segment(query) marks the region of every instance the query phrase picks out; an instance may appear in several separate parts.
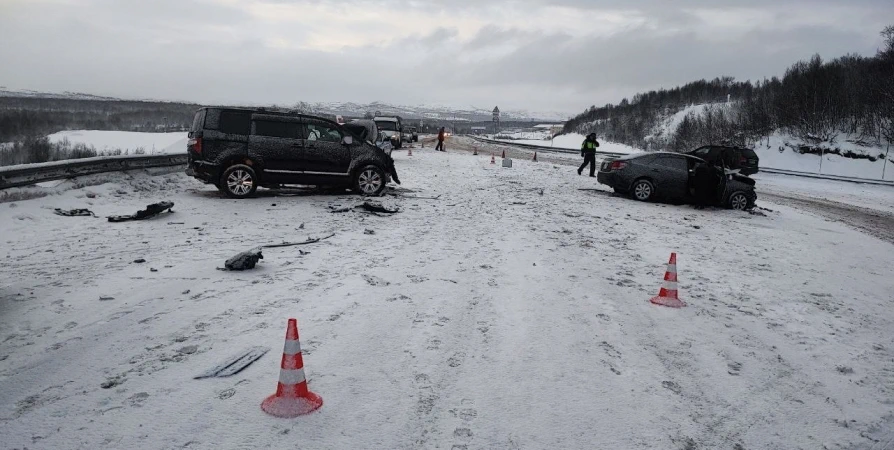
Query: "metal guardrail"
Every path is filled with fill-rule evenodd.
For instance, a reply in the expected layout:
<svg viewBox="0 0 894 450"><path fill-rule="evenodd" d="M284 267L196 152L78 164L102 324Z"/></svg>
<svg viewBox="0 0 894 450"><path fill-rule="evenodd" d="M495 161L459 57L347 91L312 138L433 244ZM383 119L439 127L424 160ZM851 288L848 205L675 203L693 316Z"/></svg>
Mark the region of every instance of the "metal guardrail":
<svg viewBox="0 0 894 450"><path fill-rule="evenodd" d="M574 154L579 154L580 150L535 145L533 144L517 143L510 141L506 141L483 138L474 136L470 136L475 140L487 143L498 144L523 148L546 152ZM617 157L625 156L628 154L622 153L597 151L594 153L602 155Z"/></svg>
<svg viewBox="0 0 894 450"><path fill-rule="evenodd" d="M894 181L843 176L780 169L760 167L760 172L773 174L777 174L812 178L868 184L894 186ZM472 136L473 139L483 142L513 146L536 150L546 152L551 152L578 154L580 150L566 149L558 149L551 147L542 146L489 139ZM622 153L602 152L597 151L596 153L608 156L620 157L627 155Z"/></svg>
<svg viewBox="0 0 894 450"><path fill-rule="evenodd" d="M810 178L842 181L867 184L894 186L894 181L890 181L877 179L872 179L825 174L821 174L809 172L794 171L790 170L760 167L760 173L778 174Z"/></svg>
<svg viewBox="0 0 894 450"><path fill-rule="evenodd" d="M140 169L186 165L189 157L185 154L177 154L175 155L147 155L99 157L60 161L20 166L0 167L0 189L24 186L44 182L102 173Z"/></svg>

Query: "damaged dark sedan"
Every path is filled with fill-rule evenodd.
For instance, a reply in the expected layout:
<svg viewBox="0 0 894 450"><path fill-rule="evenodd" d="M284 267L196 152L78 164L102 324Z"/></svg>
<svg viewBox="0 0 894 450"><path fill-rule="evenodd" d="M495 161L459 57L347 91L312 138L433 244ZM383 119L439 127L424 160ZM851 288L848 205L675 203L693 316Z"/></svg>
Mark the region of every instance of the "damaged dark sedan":
<svg viewBox="0 0 894 450"><path fill-rule="evenodd" d="M390 181L400 184L392 158L382 150L364 139L359 139L350 131L328 117L261 109L217 108L209 107L198 110L189 134L188 149L189 164L187 174L218 187L223 193L232 198L245 198L253 195L258 187L278 187L282 185L306 185L343 186L363 195L380 195Z"/></svg>
<svg viewBox="0 0 894 450"><path fill-rule="evenodd" d="M674 203L695 203L694 175L699 165L709 164L700 158L683 154L663 152L630 155L604 161L601 165L597 177L598 182L613 188L615 192L631 196L638 201L650 201L658 199ZM725 176L717 184L717 192L711 194L714 205L738 210L753 209L756 200L755 181L734 171L727 171Z"/></svg>

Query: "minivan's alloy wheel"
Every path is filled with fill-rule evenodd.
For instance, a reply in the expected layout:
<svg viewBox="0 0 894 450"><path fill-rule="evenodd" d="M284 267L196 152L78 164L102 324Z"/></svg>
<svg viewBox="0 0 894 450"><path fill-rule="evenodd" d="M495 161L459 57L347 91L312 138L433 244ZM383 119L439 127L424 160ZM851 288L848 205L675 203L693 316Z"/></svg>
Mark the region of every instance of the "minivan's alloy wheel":
<svg viewBox="0 0 894 450"><path fill-rule="evenodd" d="M384 172L378 167L370 165L363 168L357 173L355 181L355 188L361 195L377 195L381 193L385 186L385 179Z"/></svg>
<svg viewBox="0 0 894 450"><path fill-rule="evenodd" d="M244 198L253 194L257 188L257 177L255 171L249 166L240 164L229 167L222 176L221 184L226 195L233 198Z"/></svg>
<svg viewBox="0 0 894 450"><path fill-rule="evenodd" d="M743 193L739 192L734 194L730 197L729 204L732 209L735 210L741 211L746 209L748 205L748 200L747 196Z"/></svg>
<svg viewBox="0 0 894 450"><path fill-rule="evenodd" d="M635 183L633 190L633 193L635 198L640 201L645 201L649 200L653 193L653 186L649 181L645 180L640 180Z"/></svg>

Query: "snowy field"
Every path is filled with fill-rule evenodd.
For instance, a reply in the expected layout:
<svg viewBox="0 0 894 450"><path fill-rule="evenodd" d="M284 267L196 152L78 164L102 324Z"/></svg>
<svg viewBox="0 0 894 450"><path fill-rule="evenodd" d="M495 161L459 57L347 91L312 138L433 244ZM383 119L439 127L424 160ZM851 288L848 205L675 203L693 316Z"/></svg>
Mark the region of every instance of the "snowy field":
<svg viewBox="0 0 894 450"><path fill-rule="evenodd" d="M758 194L764 192L805 197L830 201L872 209L894 213L894 186L863 184L848 182L807 178L766 173L759 173L751 176L757 180L757 186Z"/></svg>
<svg viewBox="0 0 894 450"><path fill-rule="evenodd" d="M59 142L66 139L73 144L82 143L93 147L100 153L121 149L123 151L128 149L131 153L137 149L143 149L146 154L167 154L186 153L187 132L163 133L153 133L117 131L83 130L72 130L55 133L48 136L51 142Z"/></svg>
<svg viewBox="0 0 894 450"><path fill-rule="evenodd" d="M413 157L395 151L403 187L382 201L403 211L387 218L359 213L332 214L328 207L353 204L357 196L312 194L230 200L180 173L109 175L107 183L90 187L56 186L57 195L0 205L3 269L0 273L0 448L185 448L441 449L886 449L894 442L894 315L892 307L894 245L834 222L758 199L767 215L636 202L613 195L568 167L517 160L511 170L489 164L489 156L415 149ZM275 390L286 321L297 317L310 387L324 398L323 408L308 416L286 420L264 415L258 404ZM175 213L151 220L113 224L102 218L55 216L52 208L89 208L100 216L129 213L160 200L173 200ZM267 249L256 271L217 271L228 257L254 246L332 234L333 238L308 246ZM271 352L233 378L191 379L245 347L270 346ZM676 251L683 309L666 309L647 302L657 293L670 252Z"/></svg>

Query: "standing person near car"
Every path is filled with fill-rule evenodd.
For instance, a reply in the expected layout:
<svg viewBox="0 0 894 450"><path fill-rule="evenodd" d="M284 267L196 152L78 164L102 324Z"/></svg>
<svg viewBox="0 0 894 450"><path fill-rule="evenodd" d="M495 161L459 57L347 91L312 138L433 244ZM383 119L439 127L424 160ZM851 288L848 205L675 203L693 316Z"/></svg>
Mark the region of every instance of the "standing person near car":
<svg viewBox="0 0 894 450"><path fill-rule="evenodd" d="M724 180L723 169L708 163L698 164L694 172L693 179L693 186L695 193L696 209L703 209L708 206L711 206L717 203L719 198L719 189L722 181Z"/></svg>
<svg viewBox="0 0 894 450"><path fill-rule="evenodd" d="M445 151L444 147L445 133L445 129L446 128L442 127L439 130L437 140L438 138L438 143L435 149L435 151Z"/></svg>
<svg viewBox="0 0 894 450"><path fill-rule="evenodd" d="M578 174L581 175L583 170L587 167L588 163L590 166L590 177L595 177L596 164L595 159L595 149L599 147L599 143L596 139L596 133L590 133L583 142L581 148L581 156L584 157L584 161L578 170Z"/></svg>

